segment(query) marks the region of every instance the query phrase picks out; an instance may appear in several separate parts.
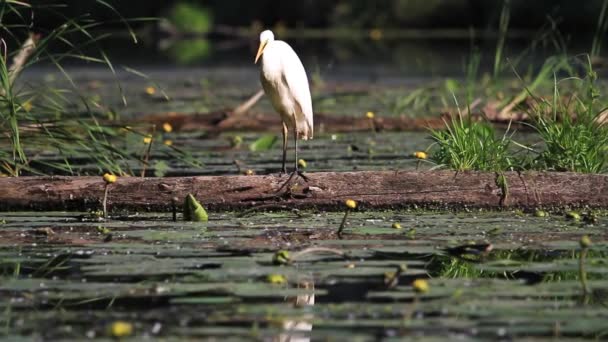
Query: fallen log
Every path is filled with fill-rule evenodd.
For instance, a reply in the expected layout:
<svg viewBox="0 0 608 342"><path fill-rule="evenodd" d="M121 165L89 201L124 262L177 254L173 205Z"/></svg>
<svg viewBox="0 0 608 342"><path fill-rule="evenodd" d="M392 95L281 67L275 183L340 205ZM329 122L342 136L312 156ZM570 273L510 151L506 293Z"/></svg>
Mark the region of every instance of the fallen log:
<svg viewBox="0 0 608 342"><path fill-rule="evenodd" d="M293 208L344 209L343 200L353 199L359 202L361 208L392 208L419 207L441 209L454 209L468 207L495 209L506 208L532 209L537 208L556 209L568 207L579 207L608 208L608 176L571 173L533 172L506 172L505 176L508 186L507 192L497 185L497 174L481 172L427 171L423 172L401 171L368 171L364 172L323 172L307 174L308 182L299 179L290 186L281 188L288 177L276 175L176 177L170 178L147 178L121 177L114 183L109 185L108 206L110 210L152 210L167 211L172 209L172 201L176 198L181 202L189 192L210 210L218 210L257 208ZM0 178L0 210L83 210L100 208L105 186L102 177L76 177L57 176L41 177Z"/></svg>
<svg viewBox="0 0 608 342"><path fill-rule="evenodd" d="M280 116L273 113L249 113L245 115L234 115L230 112L223 111L208 113L189 114L181 113L165 113L153 114L138 118L137 122L153 123L159 128L165 123L170 123L176 131L208 131L216 133L228 131L238 131L279 132L282 126ZM405 116L393 117L377 117L373 119L373 125L371 120L363 117L331 115L320 113L315 113L315 131L320 133L327 132L335 133L346 132L369 131L374 127L378 131L424 131L430 128L441 129L446 125L441 117L419 118L413 118Z"/></svg>

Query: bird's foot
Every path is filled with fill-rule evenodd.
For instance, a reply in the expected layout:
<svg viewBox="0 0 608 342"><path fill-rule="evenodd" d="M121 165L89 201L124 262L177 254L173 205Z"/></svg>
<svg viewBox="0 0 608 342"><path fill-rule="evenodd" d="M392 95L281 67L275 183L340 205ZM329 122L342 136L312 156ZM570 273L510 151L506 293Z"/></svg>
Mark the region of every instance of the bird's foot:
<svg viewBox="0 0 608 342"><path fill-rule="evenodd" d="M283 189L287 188L287 190L290 190L290 186L294 177L298 177L302 178L305 182L309 181L308 177L301 171L299 170L295 170L289 174L289 178L285 181L277 191L277 192L281 192Z"/></svg>
<svg viewBox="0 0 608 342"><path fill-rule="evenodd" d="M306 182L310 181L309 180L307 176L301 171L299 170L294 171L297 173L299 177L300 177Z"/></svg>

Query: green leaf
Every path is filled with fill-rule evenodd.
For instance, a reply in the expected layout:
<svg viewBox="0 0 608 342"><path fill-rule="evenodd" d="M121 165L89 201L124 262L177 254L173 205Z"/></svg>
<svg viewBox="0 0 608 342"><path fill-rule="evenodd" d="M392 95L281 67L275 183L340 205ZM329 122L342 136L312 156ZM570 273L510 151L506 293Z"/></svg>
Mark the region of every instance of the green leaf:
<svg viewBox="0 0 608 342"><path fill-rule="evenodd" d="M208 215L206 211L202 205L195 199L193 195L188 194L185 200L183 210L183 218L185 221L206 222L208 221Z"/></svg>
<svg viewBox="0 0 608 342"><path fill-rule="evenodd" d="M255 152L264 151L271 149L277 141L278 139L276 135L263 135L263 136L259 138L255 141L251 143L249 147L251 151Z"/></svg>

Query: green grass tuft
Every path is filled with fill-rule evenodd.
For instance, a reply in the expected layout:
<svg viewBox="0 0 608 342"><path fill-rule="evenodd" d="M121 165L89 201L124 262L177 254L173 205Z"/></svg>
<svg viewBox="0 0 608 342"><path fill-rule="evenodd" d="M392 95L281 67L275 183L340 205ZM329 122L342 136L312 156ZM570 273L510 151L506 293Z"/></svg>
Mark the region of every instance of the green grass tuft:
<svg viewBox="0 0 608 342"><path fill-rule="evenodd" d="M485 122L473 121L468 114L465 118L461 115L451 117L451 122L446 122L446 130L431 130L431 138L434 142L435 147L430 159L439 166L459 171L475 170L500 172L512 169L514 162L509 150L511 143L511 138L508 134L508 129L500 138L492 125Z"/></svg>
<svg viewBox="0 0 608 342"><path fill-rule="evenodd" d="M533 119L533 125L546 145L535 161L535 167L542 170L565 171L588 173L597 173L606 172L608 161L608 121L603 115L606 113L599 101L599 92L596 86L597 76L591 68L591 63L589 62L587 75L584 79L572 78L559 82L555 81L553 97L549 99L535 97L529 113ZM575 92L567 96L561 96L559 87L561 82L575 82Z"/></svg>

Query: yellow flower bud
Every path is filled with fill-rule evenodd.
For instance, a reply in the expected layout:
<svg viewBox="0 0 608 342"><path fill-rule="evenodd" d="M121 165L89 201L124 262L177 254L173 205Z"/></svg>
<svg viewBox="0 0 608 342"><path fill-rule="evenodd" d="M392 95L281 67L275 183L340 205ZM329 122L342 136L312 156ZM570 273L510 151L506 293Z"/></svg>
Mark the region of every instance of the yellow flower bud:
<svg viewBox="0 0 608 342"><path fill-rule="evenodd" d="M237 135L238 136L233 136L230 140L231 146L237 148L242 144L243 140L241 136Z"/></svg>
<svg viewBox="0 0 608 342"><path fill-rule="evenodd" d="M269 274L266 279L268 283L275 284L285 284L287 281L286 277L280 274Z"/></svg>
<svg viewBox="0 0 608 342"><path fill-rule="evenodd" d="M375 117L375 113L371 111L369 111L366 113L366 117L369 119L373 119Z"/></svg>
<svg viewBox="0 0 608 342"><path fill-rule="evenodd" d="M372 29L369 31L369 35L372 40L378 40L382 39L383 35L383 34L382 30L375 28L377 29Z"/></svg>
<svg viewBox="0 0 608 342"><path fill-rule="evenodd" d="M392 224L392 228L395 229L402 229L402 227L400 223L396 222Z"/></svg>
<svg viewBox="0 0 608 342"><path fill-rule="evenodd" d="M146 144L150 144L152 141L152 136L148 135L149 136L145 136L143 139L143 142Z"/></svg>
<svg viewBox="0 0 608 342"><path fill-rule="evenodd" d="M106 173L103 176L103 180L107 183L115 183L117 179L117 176L112 174Z"/></svg>
<svg viewBox="0 0 608 342"><path fill-rule="evenodd" d="M570 211L566 213L566 218L572 220L576 221L580 221L581 217L580 214L574 211Z"/></svg>
<svg viewBox="0 0 608 342"><path fill-rule="evenodd" d="M590 247L592 243L591 240L588 235L585 235L581 237L580 241L580 245L582 248L586 248Z"/></svg>
<svg viewBox="0 0 608 342"><path fill-rule="evenodd" d="M276 252L272 260L274 265L283 265L287 264L291 261L290 259L289 252L285 250L281 250L277 252Z"/></svg>
<svg viewBox="0 0 608 342"><path fill-rule="evenodd" d="M162 126L163 130L168 133L172 132L173 128L171 124L167 122L165 122Z"/></svg>
<svg viewBox="0 0 608 342"><path fill-rule="evenodd" d="M150 95L154 95L156 93L156 89L154 87L150 86L146 87L145 90L146 94Z"/></svg>
<svg viewBox="0 0 608 342"><path fill-rule="evenodd" d="M429 291L430 287L428 283L425 279L416 279L412 284L413 290L419 293L425 293Z"/></svg>
<svg viewBox="0 0 608 342"><path fill-rule="evenodd" d="M250 176L255 174L253 170L249 169L245 171L245 175Z"/></svg>
<svg viewBox="0 0 608 342"><path fill-rule="evenodd" d="M357 202L351 199L349 199L345 201L345 205L350 209L355 209L357 206Z"/></svg>
<svg viewBox="0 0 608 342"><path fill-rule="evenodd" d="M428 157L427 153L422 151L418 151L414 153L414 157L418 159L427 159Z"/></svg>
<svg viewBox="0 0 608 342"><path fill-rule="evenodd" d="M133 334L133 326L131 323L122 321L116 321L111 324L109 329L110 335L116 338L120 338L129 336Z"/></svg>
<svg viewBox="0 0 608 342"><path fill-rule="evenodd" d="M307 166L307 162L303 159L299 159L298 162L299 167L304 168L308 167Z"/></svg>
<svg viewBox="0 0 608 342"><path fill-rule="evenodd" d="M28 101L24 103L23 104L22 106L25 111L30 112L32 110L33 106L31 102Z"/></svg>
<svg viewBox="0 0 608 342"><path fill-rule="evenodd" d="M164 145L168 146L172 146L173 143L172 140L167 139L167 140L164 141Z"/></svg>

